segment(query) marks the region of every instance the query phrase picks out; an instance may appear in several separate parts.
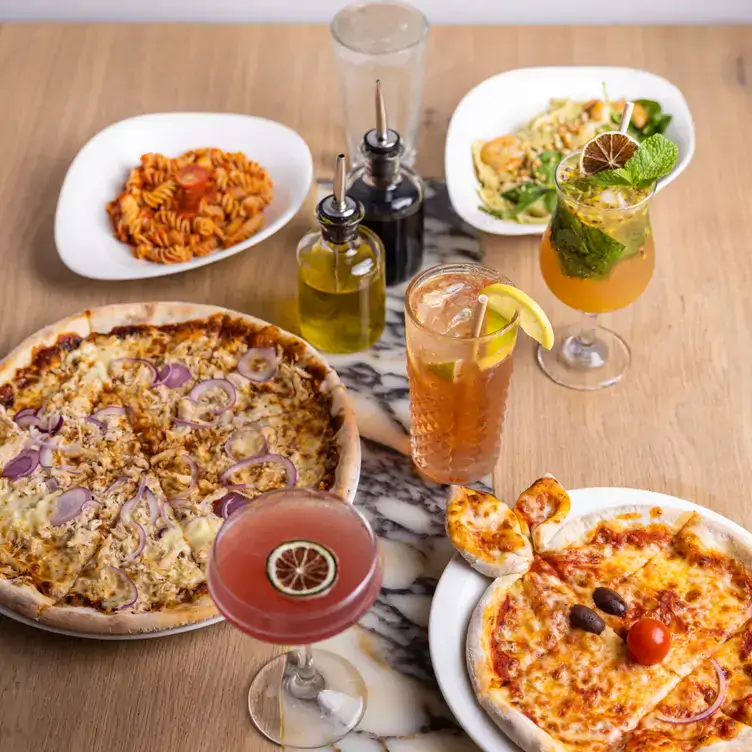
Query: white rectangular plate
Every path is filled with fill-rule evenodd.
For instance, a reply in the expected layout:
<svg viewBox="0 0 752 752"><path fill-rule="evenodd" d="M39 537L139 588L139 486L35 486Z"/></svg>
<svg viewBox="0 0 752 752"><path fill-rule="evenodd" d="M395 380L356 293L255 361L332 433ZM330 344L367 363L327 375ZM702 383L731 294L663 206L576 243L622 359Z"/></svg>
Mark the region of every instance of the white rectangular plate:
<svg viewBox="0 0 752 752"><path fill-rule="evenodd" d="M694 124L686 101L680 90L666 79L647 71L620 67L538 67L517 69L498 74L483 81L466 94L455 110L450 122L445 149L445 172L450 199L457 213L468 223L481 231L501 235L543 234L546 225L532 225L497 219L481 211L478 207L480 200L477 194L478 182L475 174L471 152L471 144L478 139L488 140L515 132L538 114L546 110L552 98L569 98L581 101L602 98L604 83L610 99L651 99L660 103L664 111L673 117L665 135L679 145L679 158L672 173L660 181L657 190L661 189L677 178L690 162L695 150Z"/></svg>

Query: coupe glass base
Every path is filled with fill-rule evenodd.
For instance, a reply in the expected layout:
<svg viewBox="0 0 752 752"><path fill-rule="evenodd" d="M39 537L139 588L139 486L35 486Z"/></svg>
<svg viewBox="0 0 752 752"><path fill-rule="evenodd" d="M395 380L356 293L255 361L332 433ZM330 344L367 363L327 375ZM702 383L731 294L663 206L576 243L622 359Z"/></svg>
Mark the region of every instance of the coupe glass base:
<svg viewBox="0 0 752 752"><path fill-rule="evenodd" d="M357 669L347 660L329 651L313 649L312 654L316 674L307 687L296 679L300 656L294 650L274 658L262 667L251 683L248 696L248 707L253 724L268 739L281 746L308 749L329 746L341 739L357 726L365 712L367 697L366 685Z"/></svg>
<svg viewBox="0 0 752 752"><path fill-rule="evenodd" d="M631 358L629 346L617 333L603 327L597 326L592 330L594 337L592 344L584 342L576 336L574 329L569 327L555 329L556 344L550 352L539 345L537 352L537 359L541 368L554 382L571 389L589 391L599 390L617 383L627 370Z"/></svg>

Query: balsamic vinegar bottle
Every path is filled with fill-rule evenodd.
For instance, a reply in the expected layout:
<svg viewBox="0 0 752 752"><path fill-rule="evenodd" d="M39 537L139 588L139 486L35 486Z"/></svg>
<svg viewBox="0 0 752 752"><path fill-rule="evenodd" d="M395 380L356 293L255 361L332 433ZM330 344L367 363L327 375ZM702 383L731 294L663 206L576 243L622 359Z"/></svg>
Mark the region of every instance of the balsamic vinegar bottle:
<svg viewBox="0 0 752 752"><path fill-rule="evenodd" d="M386 109L381 90L381 83L376 81L376 128L365 133L361 146L364 164L350 172L348 194L363 205L365 214L362 224L375 232L381 239L385 247L386 285L394 285L406 281L420 270L423 256L424 210L424 183L418 174L400 162L401 140L397 132L388 128Z"/></svg>

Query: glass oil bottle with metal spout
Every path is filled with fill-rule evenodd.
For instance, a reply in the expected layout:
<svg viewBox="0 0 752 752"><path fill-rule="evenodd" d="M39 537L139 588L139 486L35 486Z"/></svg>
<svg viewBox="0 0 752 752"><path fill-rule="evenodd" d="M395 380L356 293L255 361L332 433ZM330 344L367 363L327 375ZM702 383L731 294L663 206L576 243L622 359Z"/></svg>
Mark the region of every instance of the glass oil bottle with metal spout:
<svg viewBox="0 0 752 752"><path fill-rule="evenodd" d="M400 162L402 146L399 134L388 128L387 115L380 82L376 81L376 128L365 133L361 146L364 164L351 172L348 181L348 195L363 204L365 211L363 223L380 237L385 247L386 283L391 286L403 282L416 274L420 269L423 257L424 210L424 183L418 174Z"/></svg>
<svg viewBox="0 0 752 752"><path fill-rule="evenodd" d="M360 225L365 211L359 202L346 195L346 176L345 155L337 156L333 193L318 204L316 213L320 228L309 233L301 240L297 250L298 265L300 326L303 337L320 350L332 353L352 353L368 348L379 339L385 324L385 306L384 247L379 238L370 230Z"/></svg>

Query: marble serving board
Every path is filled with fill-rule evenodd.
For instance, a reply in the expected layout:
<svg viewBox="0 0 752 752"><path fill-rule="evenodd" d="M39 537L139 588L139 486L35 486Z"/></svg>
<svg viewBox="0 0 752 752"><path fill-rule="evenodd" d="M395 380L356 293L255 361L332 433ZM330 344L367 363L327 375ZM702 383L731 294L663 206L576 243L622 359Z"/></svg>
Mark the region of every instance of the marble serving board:
<svg viewBox="0 0 752 752"><path fill-rule="evenodd" d="M415 471L409 456L409 391L406 371L404 301L405 283L387 291L387 325L381 340L370 350L352 355L327 357L349 389L355 404L363 451L361 479L355 503L367 516L380 538L385 564L384 586L376 603L360 624L321 645L348 658L362 673L369 690L368 708L359 729L330 749L334 752L475 752L477 748L458 727L437 686L430 661L427 631L431 598L438 579L454 551L444 533L444 509L448 487L428 482ZM482 260L480 244L473 231L453 213L443 182L427 183L424 268L449 262Z"/></svg>

